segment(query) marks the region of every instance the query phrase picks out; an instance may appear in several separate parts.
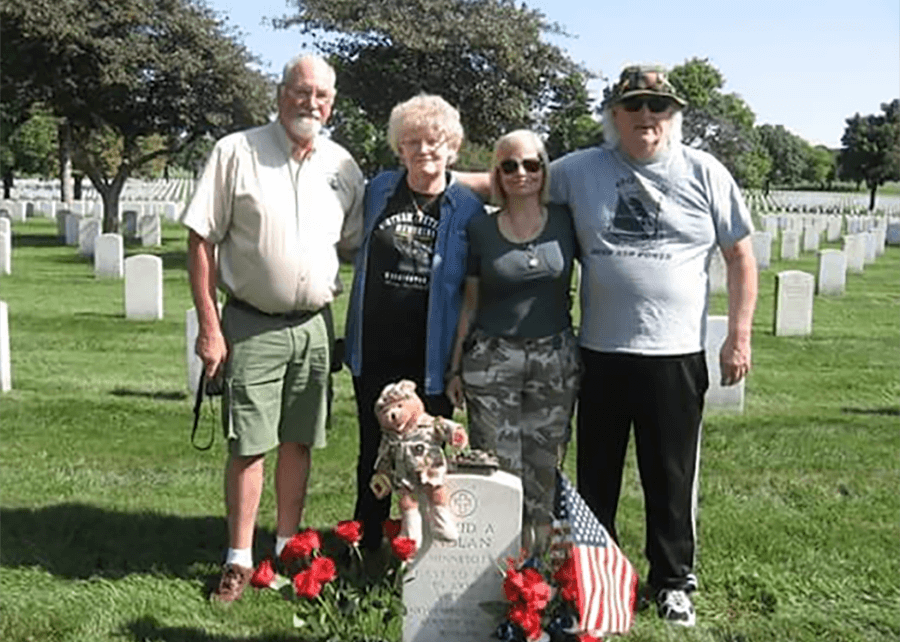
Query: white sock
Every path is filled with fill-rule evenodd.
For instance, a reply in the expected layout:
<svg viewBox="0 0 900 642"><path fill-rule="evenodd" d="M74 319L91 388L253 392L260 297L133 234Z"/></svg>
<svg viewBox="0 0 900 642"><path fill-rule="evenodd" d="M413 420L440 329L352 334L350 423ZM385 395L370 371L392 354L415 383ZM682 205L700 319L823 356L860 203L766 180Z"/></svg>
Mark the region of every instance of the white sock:
<svg viewBox="0 0 900 642"><path fill-rule="evenodd" d="M292 538L290 537L276 536L275 550L275 554L276 558L280 557L283 550L286 545Z"/></svg>
<svg viewBox="0 0 900 642"><path fill-rule="evenodd" d="M225 564L235 564L247 568L253 568L252 551L250 548L244 549L237 549L229 548L226 555Z"/></svg>

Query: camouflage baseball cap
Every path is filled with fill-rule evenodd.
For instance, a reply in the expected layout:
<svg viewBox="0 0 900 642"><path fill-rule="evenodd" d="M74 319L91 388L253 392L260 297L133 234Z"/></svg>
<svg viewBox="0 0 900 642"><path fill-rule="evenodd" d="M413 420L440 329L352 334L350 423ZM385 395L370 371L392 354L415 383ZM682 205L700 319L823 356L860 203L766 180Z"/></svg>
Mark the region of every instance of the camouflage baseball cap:
<svg viewBox="0 0 900 642"><path fill-rule="evenodd" d="M613 86L611 90L607 90L603 103L604 108L612 105L634 96L658 96L670 98L682 107L687 104L685 100L678 96L674 87L668 80L666 71L663 67L654 65L632 65L624 68L617 83Z"/></svg>

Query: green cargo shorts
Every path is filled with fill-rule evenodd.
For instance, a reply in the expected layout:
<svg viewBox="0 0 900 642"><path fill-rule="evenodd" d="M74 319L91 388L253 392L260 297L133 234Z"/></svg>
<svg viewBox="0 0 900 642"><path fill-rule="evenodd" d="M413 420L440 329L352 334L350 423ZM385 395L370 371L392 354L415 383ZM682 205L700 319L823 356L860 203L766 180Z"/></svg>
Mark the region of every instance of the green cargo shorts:
<svg viewBox="0 0 900 642"><path fill-rule="evenodd" d="M330 309L325 309L306 318L292 319L268 315L226 303L223 309L222 328L229 351L225 371L225 382L222 405L223 430L233 456L253 456L263 454L282 443L298 443L320 448L326 446L326 428L331 352L330 327Z"/></svg>

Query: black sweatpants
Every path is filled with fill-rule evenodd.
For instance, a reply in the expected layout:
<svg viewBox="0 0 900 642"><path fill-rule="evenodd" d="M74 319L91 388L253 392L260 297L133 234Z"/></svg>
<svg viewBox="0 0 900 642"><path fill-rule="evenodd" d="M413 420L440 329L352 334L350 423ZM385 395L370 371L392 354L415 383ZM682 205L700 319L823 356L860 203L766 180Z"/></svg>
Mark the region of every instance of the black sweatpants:
<svg viewBox="0 0 900 642"><path fill-rule="evenodd" d="M391 495L380 500L376 499L369 485L372 476L380 442L381 432L374 410L375 403L386 384L408 379L416 382L416 392L423 401L427 412L435 416L452 417L453 405L445 395L425 396L423 383L424 365L404 366L397 364L376 363L375 367L364 367L364 374L353 378L359 424L359 451L357 467L357 496L353 519L363 521L363 531L362 546L370 550L379 548L382 540L382 522L390 516ZM420 372L421 376L411 376L411 372Z"/></svg>
<svg viewBox="0 0 900 642"><path fill-rule="evenodd" d="M645 552L650 564L649 583L653 589L674 588L689 591L696 589L695 569L697 486L701 426L704 395L708 387L708 376L704 352L672 356L648 356L618 353L602 353L582 348L584 371L578 403L577 428L578 466L577 476L579 492L612 536L618 541L615 523L630 428L634 426L637 461L645 498L646 540Z"/></svg>

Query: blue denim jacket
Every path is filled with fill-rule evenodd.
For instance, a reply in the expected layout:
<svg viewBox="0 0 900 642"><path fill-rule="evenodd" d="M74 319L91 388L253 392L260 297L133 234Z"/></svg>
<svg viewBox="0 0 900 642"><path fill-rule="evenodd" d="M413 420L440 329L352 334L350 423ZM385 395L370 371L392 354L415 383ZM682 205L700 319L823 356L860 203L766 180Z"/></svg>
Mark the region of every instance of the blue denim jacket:
<svg viewBox="0 0 900 642"><path fill-rule="evenodd" d="M482 201L466 187L451 181L444 193L434 250L427 316L424 395L442 394L444 390L444 373L453 348L461 305L468 247L467 224L473 216L485 213ZM391 310L364 311L363 306L368 258L373 229L398 186L406 176L406 170L382 172L372 179L366 187L364 206L364 240L355 260L353 283L348 308L345 331L346 336L345 361L354 377L362 374L362 339L363 318L365 314L392 314Z"/></svg>

